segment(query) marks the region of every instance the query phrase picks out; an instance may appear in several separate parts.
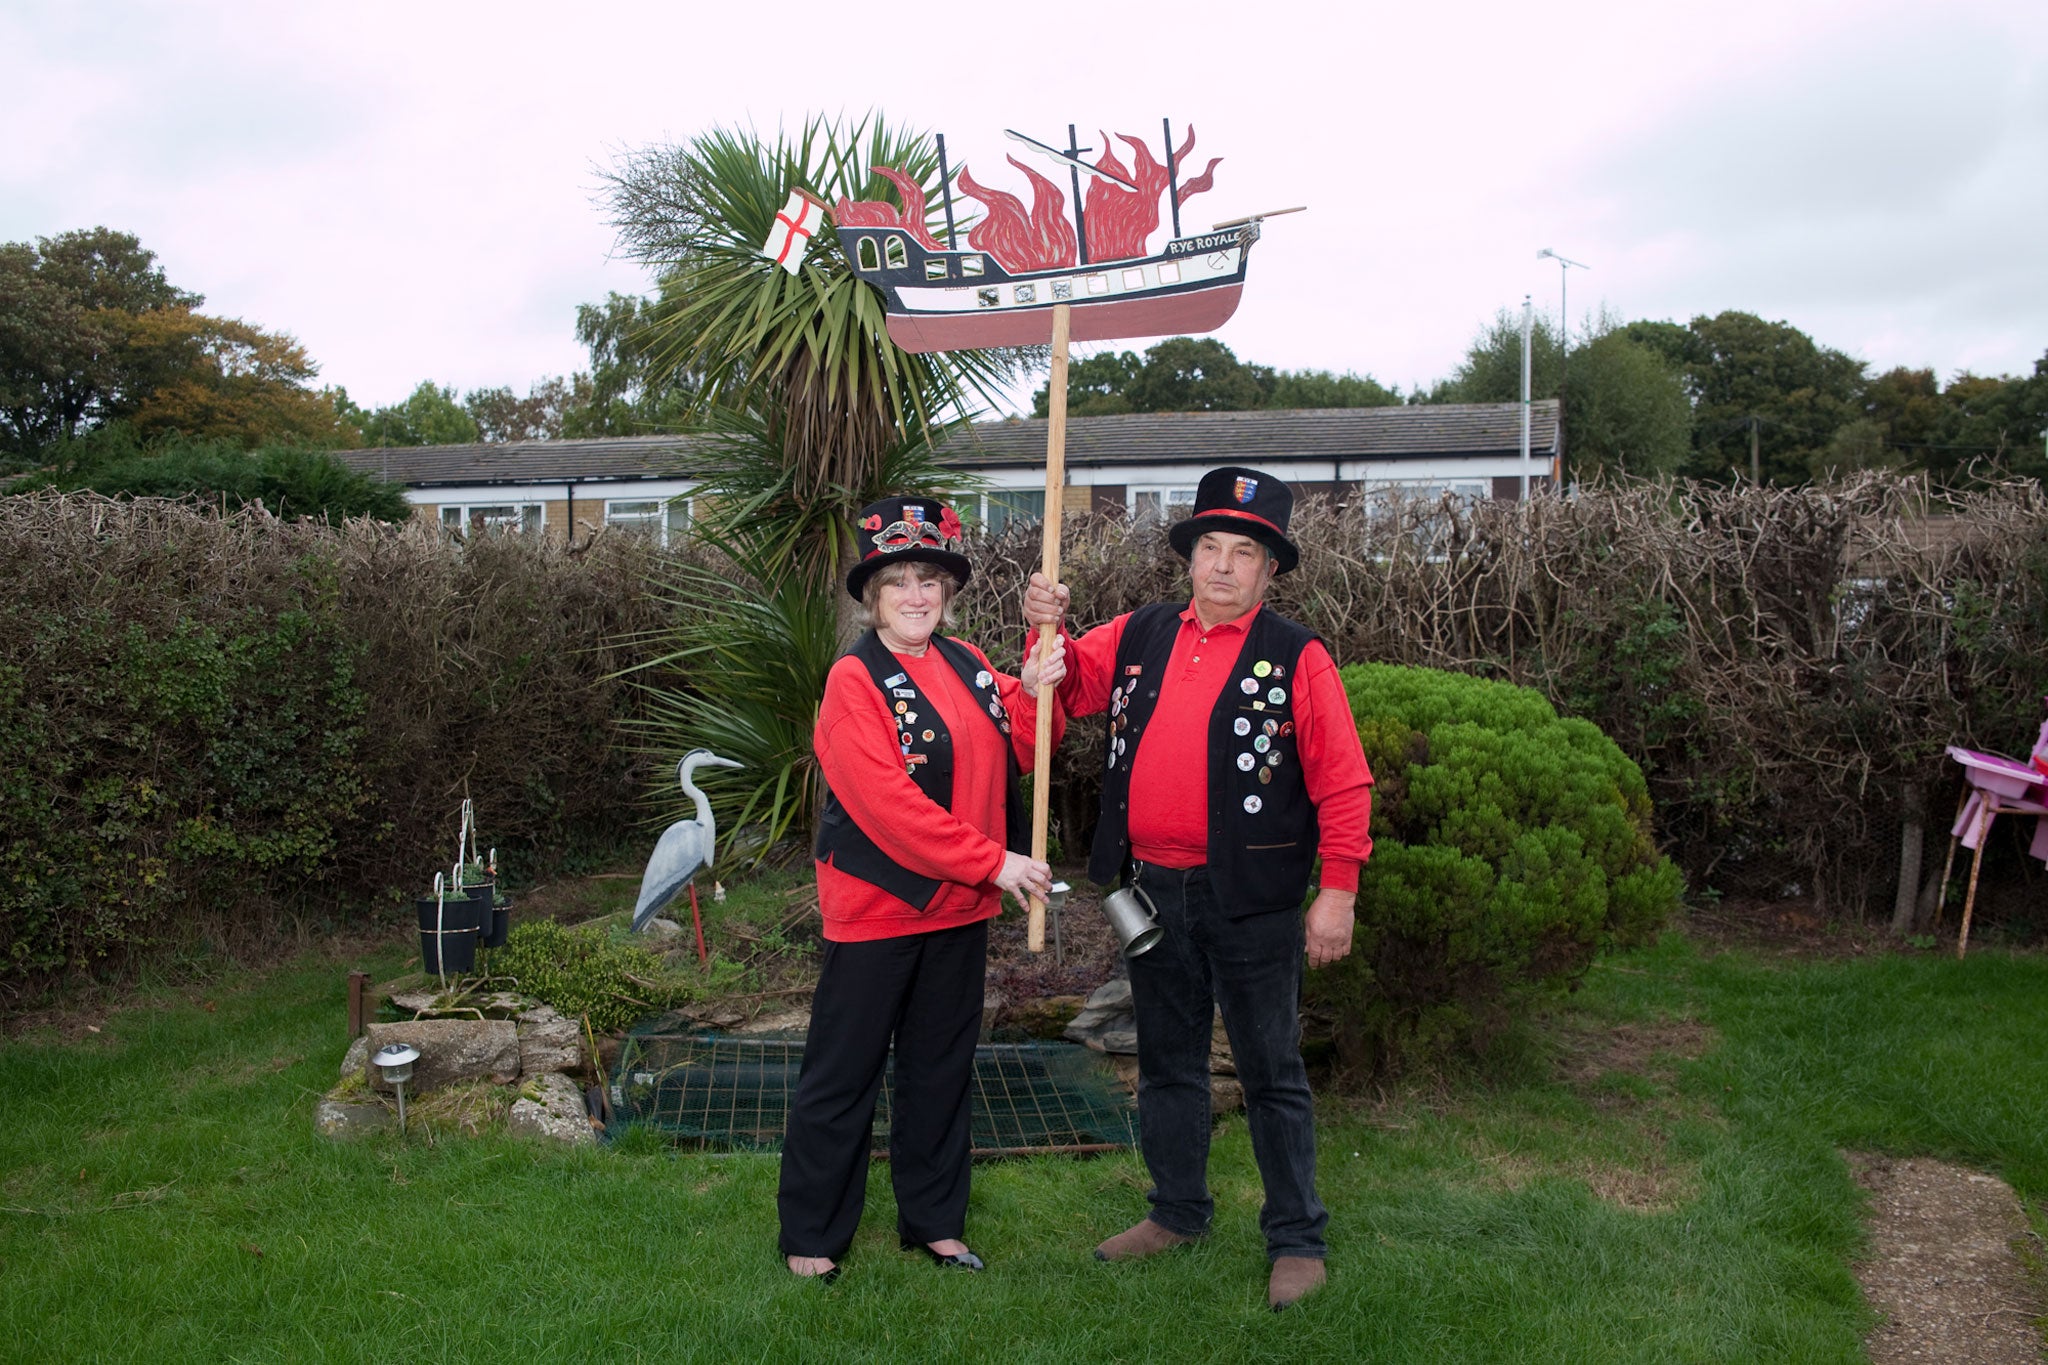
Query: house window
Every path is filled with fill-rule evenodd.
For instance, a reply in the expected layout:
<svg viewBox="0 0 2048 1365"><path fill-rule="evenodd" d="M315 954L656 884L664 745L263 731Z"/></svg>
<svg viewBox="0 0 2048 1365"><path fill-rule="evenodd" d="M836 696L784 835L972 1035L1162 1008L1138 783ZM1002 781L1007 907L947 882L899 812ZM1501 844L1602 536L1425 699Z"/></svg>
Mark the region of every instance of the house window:
<svg viewBox="0 0 2048 1365"><path fill-rule="evenodd" d="M1045 494L1042 489L991 490L981 497L984 523L990 531L999 533L1016 523L1038 522L1044 520Z"/></svg>
<svg viewBox="0 0 2048 1365"><path fill-rule="evenodd" d="M1180 282L1181 274L1179 265L1174 262L1166 262L1159 265L1158 270L1158 277L1161 285Z"/></svg>
<svg viewBox="0 0 2048 1365"><path fill-rule="evenodd" d="M1069 279L1062 279L1051 282L1052 297L1056 300L1070 300L1073 295L1073 282Z"/></svg>
<svg viewBox="0 0 2048 1365"><path fill-rule="evenodd" d="M1154 486L1150 487L1133 487L1128 490L1128 508L1134 524L1157 524L1177 520L1191 513L1195 502L1196 490L1194 486Z"/></svg>
<svg viewBox="0 0 2048 1365"><path fill-rule="evenodd" d="M688 537L691 515L691 501L683 496L674 499L607 500L605 506L605 523L622 531L653 536L665 547L679 545Z"/></svg>
<svg viewBox="0 0 2048 1365"><path fill-rule="evenodd" d="M884 250L887 266L892 269L901 269L907 266L907 250L904 240L901 236L892 235L886 239Z"/></svg>
<svg viewBox="0 0 2048 1365"><path fill-rule="evenodd" d="M1036 286L1031 284L1019 284L1014 287L1015 302L1019 304L1027 304L1035 302L1036 296Z"/></svg>
<svg viewBox="0 0 2048 1365"><path fill-rule="evenodd" d="M507 504L442 505L440 509L440 521L445 530L475 533L493 531L512 531L537 535L544 527L543 507L538 503Z"/></svg>
<svg viewBox="0 0 2048 1365"><path fill-rule="evenodd" d="M1099 274L1092 274L1087 277L1087 288L1089 293L1095 295L1106 294L1109 289L1109 284L1105 275Z"/></svg>
<svg viewBox="0 0 2048 1365"><path fill-rule="evenodd" d="M874 238L863 236L857 241L857 251L858 267L863 270L874 271L880 268L879 252Z"/></svg>
<svg viewBox="0 0 2048 1365"><path fill-rule="evenodd" d="M984 258L978 254L971 254L960 257L961 273L965 276L978 276L984 274Z"/></svg>
<svg viewBox="0 0 2048 1365"><path fill-rule="evenodd" d="M1464 504L1485 500L1490 494L1487 482L1477 480L1473 481L1408 482L1404 481L1370 482L1362 490L1368 495L1390 501L1437 503L1447 494Z"/></svg>
<svg viewBox="0 0 2048 1365"><path fill-rule="evenodd" d="M929 257L925 262L925 271L927 279L944 279L947 274L947 260L942 257Z"/></svg>
<svg viewBox="0 0 2048 1365"><path fill-rule="evenodd" d="M1137 290L1145 288L1145 278L1142 268L1127 268L1122 271L1122 279L1124 288L1130 290Z"/></svg>

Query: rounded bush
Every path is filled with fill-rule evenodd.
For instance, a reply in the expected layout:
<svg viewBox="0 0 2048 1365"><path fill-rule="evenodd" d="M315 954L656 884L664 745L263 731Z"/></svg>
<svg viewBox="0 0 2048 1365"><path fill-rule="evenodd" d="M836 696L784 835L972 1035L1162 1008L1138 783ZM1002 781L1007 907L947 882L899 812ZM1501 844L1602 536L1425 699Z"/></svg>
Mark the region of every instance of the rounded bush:
<svg viewBox="0 0 2048 1365"><path fill-rule="evenodd" d="M1345 1066L1375 1071L1452 1046L1481 1045L1534 994L1576 983L1601 948L1646 940L1679 903L1683 878L1652 842L1648 791L1640 768L1596 727L1582 720L1560 718L1545 697L1529 689L1433 669L1356 664L1341 670L1375 779L1372 856L1362 871L1353 954L1307 978L1309 1017L1324 1022Z"/></svg>

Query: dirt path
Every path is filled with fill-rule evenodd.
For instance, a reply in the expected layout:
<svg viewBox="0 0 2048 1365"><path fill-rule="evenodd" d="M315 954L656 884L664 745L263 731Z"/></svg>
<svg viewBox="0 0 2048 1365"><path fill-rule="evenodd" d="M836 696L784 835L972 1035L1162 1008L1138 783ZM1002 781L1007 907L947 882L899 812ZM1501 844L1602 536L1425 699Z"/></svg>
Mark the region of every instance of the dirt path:
<svg viewBox="0 0 2048 1365"><path fill-rule="evenodd" d="M1855 1269L1868 1301L1886 1318L1866 1339L1873 1365L1936 1361L1949 1365L2040 1365L2044 1343L2036 1324L2044 1305L2021 1260L2039 1256L2041 1248L2012 1189L1996 1177L1928 1158L1905 1159L1850 1153L1851 1168L1871 1198L1871 1252Z"/></svg>

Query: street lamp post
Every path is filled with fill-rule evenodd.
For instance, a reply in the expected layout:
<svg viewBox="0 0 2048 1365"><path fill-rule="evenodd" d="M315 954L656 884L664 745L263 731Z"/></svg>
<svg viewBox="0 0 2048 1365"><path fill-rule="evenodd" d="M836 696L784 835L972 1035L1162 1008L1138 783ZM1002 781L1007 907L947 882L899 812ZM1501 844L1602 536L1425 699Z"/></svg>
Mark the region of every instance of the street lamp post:
<svg viewBox="0 0 2048 1365"><path fill-rule="evenodd" d="M1560 264L1560 318L1561 370L1568 367L1569 333L1566 280L1569 268L1591 269L1584 264L1563 257L1547 246L1537 253L1537 259L1554 259Z"/></svg>

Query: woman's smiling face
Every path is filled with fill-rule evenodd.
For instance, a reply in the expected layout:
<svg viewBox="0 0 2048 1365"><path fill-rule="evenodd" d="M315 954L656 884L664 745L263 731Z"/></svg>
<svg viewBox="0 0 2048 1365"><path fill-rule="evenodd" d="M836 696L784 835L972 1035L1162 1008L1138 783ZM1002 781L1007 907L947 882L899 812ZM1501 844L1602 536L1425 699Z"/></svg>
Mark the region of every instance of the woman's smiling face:
<svg viewBox="0 0 2048 1365"><path fill-rule="evenodd" d="M898 581L881 583L876 601L877 631L883 643L894 651L915 654L922 653L931 636L941 623L945 604L944 572L935 566L921 563L908 563Z"/></svg>

